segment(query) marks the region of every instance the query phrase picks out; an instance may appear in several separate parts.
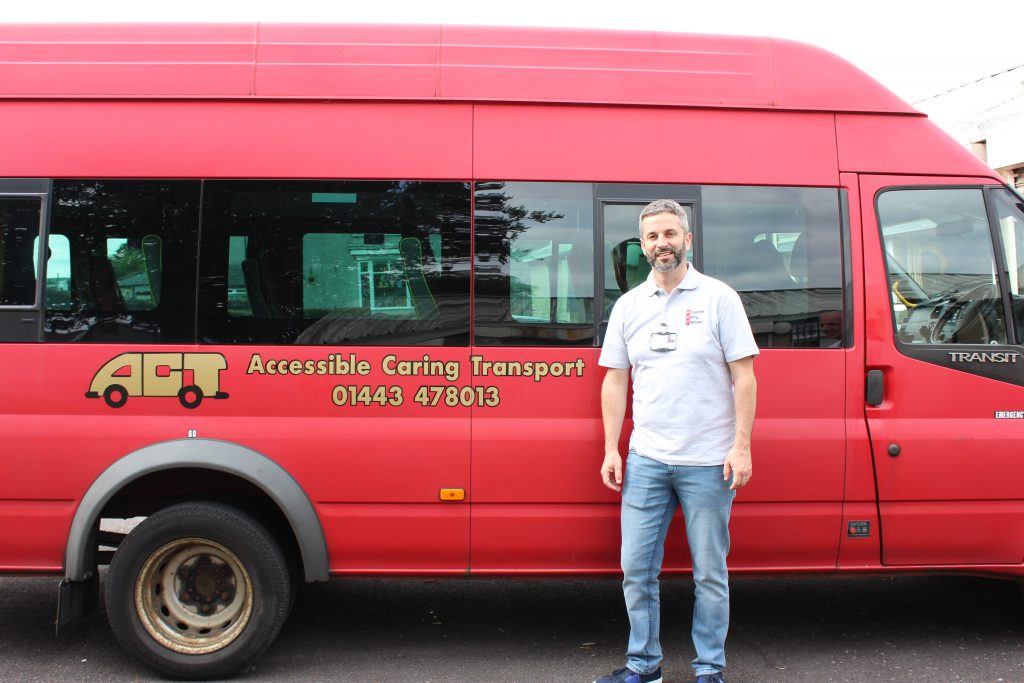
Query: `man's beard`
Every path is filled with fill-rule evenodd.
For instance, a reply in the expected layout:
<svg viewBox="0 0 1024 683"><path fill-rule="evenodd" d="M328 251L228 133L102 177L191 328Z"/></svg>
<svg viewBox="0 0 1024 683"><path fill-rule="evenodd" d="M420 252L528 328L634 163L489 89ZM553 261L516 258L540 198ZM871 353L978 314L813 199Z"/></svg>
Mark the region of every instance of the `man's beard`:
<svg viewBox="0 0 1024 683"><path fill-rule="evenodd" d="M654 251L650 254L644 254L653 269L659 272L669 272L675 269L683 262L684 256L684 251L681 247L677 252L669 247ZM658 260L658 256L664 253L671 253L674 257L673 261L663 262Z"/></svg>

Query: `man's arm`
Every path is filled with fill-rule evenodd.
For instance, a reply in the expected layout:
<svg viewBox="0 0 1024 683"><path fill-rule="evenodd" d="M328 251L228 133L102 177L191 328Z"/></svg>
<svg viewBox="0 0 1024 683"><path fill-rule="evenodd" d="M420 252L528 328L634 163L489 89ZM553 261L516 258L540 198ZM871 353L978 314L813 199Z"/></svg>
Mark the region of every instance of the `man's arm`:
<svg viewBox="0 0 1024 683"><path fill-rule="evenodd" d="M756 408L756 381L753 368L753 355L728 363L733 383L736 426L734 443L725 461L723 469L723 476L727 481L731 473L733 479L731 490L739 489L748 483L752 475L752 463L750 447L750 440Z"/></svg>
<svg viewBox="0 0 1024 683"><path fill-rule="evenodd" d="M623 472L623 464L618 445L625 413L630 368L609 368L604 378L601 391L602 412L605 442L605 457L600 471L603 484L616 492L621 491Z"/></svg>

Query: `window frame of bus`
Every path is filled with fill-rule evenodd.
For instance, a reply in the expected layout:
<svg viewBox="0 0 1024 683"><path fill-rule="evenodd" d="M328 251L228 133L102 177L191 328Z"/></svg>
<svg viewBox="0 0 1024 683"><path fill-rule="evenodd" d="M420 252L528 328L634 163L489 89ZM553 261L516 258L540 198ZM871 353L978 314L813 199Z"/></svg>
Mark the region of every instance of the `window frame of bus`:
<svg viewBox="0 0 1024 683"><path fill-rule="evenodd" d="M588 307L584 296L584 311L589 314L589 320L581 323L560 323L556 321L544 323L516 321L513 312L512 241L500 222L528 220L532 223L522 234L544 222L529 218L525 212L520 218L510 214L503 202L500 219L482 215L484 211L497 212L480 199L483 193L495 193L509 185L546 188L547 192L530 193L526 201L542 200L555 189L574 190L553 198L575 203L590 214L589 240L576 243L592 250L586 265L595 268L596 222L593 214L594 200L594 183L573 181L534 181L480 180L473 183L473 206L474 246L473 260L474 324L473 344L479 346L561 346L594 347L596 327L593 290L598 286L594 273L590 272L592 289ZM533 209L528 213L536 213L540 209Z"/></svg>
<svg viewBox="0 0 1024 683"><path fill-rule="evenodd" d="M600 273L601 282L595 288L595 311L601 311L602 318L599 322L598 343L603 341L610 313L604 314L606 306L605 298L606 284L604 278L607 265L605 258L610 259L612 254L606 254L604 249L606 233L603 210L605 205L642 204L645 206L655 200L665 198L672 199L688 210L689 230L693 236L691 245L692 263L697 270L702 272L703 266L702 234L702 184L693 184L611 183L595 183L595 215L598 222L600 253L600 259L595 265L596 273ZM634 235L639 243L640 238L639 215L638 211L638 221Z"/></svg>
<svg viewBox="0 0 1024 683"><path fill-rule="evenodd" d="M418 346L423 345L468 346L471 310L471 251L472 189L468 182L400 179L377 180L280 178L276 179L210 179L205 181L201 218L198 337L202 344L388 346ZM301 316L231 316L228 311L230 239L241 234L231 232L238 222L218 197L244 192L261 193L268 198L276 192L279 196L310 194L310 204L357 204L359 194L378 195L398 186L408 186L411 192L431 193L445 207L457 209L458 220L445 225L441 211L431 215L436 222L429 227L438 231L443 252L435 256L437 273L453 291L431 292L435 300L442 299L446 310L437 312L439 327L416 326L419 319L394 316L337 318L338 327L365 329L369 321L386 319L413 329L400 329L369 336L333 338L327 313L316 318ZM306 234L383 235L392 233L355 229L326 231L326 222L322 227L286 228L286 237L292 241L298 239L299 261L303 258L301 248ZM398 234L423 238L423 222L408 227L395 220L390 225L409 230ZM332 201L316 199L316 195L352 195L355 199ZM442 260L445 245L461 247L449 260ZM303 285L298 290L299 303L295 310L302 310ZM254 228L243 224L244 235L250 235ZM374 228L390 216L377 216ZM336 222L333 227L354 227L348 223ZM253 249L267 249L266 245L257 245ZM281 271L282 281L287 280L285 271ZM456 286L460 278L465 281L463 286Z"/></svg>
<svg viewBox="0 0 1024 683"><path fill-rule="evenodd" d="M1024 308L1018 313L1014 304L1009 273L1009 264L997 210L997 193L1005 193L1016 199L1016 203L1024 217L1024 197L1010 185L983 187L988 220L991 232L997 271L1003 301L1004 313L1007 317L1007 344L1014 346L1024 345ZM1018 281L1018 286L1024 291L1024 286Z"/></svg>
<svg viewBox="0 0 1024 683"><path fill-rule="evenodd" d="M49 343L129 343L135 345L171 343L195 343L197 266L196 259L199 251L202 181L198 179L176 178L117 178L78 177L53 180L50 195L52 225L48 226L45 243L49 247L51 236L58 235L68 236L72 254L71 265L71 280L84 276L75 267L78 246L85 243L83 236L102 239L105 255L111 238L143 239L149 235L156 235L160 241L159 269L161 300L150 307L129 306L123 300L116 311L101 311L94 295L81 300L85 307L43 308L43 339ZM141 190L151 191L153 196L163 195L168 201L161 203L159 230L131 230L139 215L125 212L126 224L113 224L108 218L116 214L117 201L129 201L151 196ZM64 212L59 203L65 192L86 190L91 187L97 195L96 207L106 219L102 227L96 228L73 222ZM117 295L124 299L121 282L110 264ZM57 329L57 321L70 326L72 334ZM173 263L174 267L164 268L164 262ZM87 326L84 330L75 329L83 323Z"/></svg>
<svg viewBox="0 0 1024 683"><path fill-rule="evenodd" d="M897 185L885 187L878 191L873 199L874 208L887 284L887 290L892 291L888 280L891 276L889 255L885 245L885 229L881 211L880 202L884 196L898 192L923 191L929 192L966 190L976 192L981 201L981 207L984 212L990 251L997 284L1000 289L999 299L1004 328L1005 341L997 344L982 344L994 348L1012 345L1013 325L1006 324L1012 319L1004 294L1009 283L1005 275L1005 259L993 220L994 208L986 186L974 184L937 184L935 185ZM890 296L887 302L893 329L893 340L896 347L903 355L914 358L921 358L920 350L954 347L967 347L980 345L968 342L938 342L929 340L921 342L907 342L899 338L899 323L896 317L896 311Z"/></svg>
<svg viewBox="0 0 1024 683"><path fill-rule="evenodd" d="M758 339L760 349L842 349L852 346L853 330L852 271L849 232L849 199L846 189L828 186L788 185L739 185L714 183L701 185L701 234L703 239L700 250L695 250L695 259L699 257L703 267L697 267L701 272L724 282L740 295L753 329L756 322L749 309L748 298L758 292L776 292L809 293L820 289L837 290L835 300L838 307L815 311L807 307L797 313L807 319L814 318L814 332L818 345L791 344L786 345L762 344L762 340ZM777 289L742 289L709 265L708 246L716 243L713 237L724 228L710 219L711 207L718 205L743 205L742 201L724 202L720 199L714 200L707 196L710 189L725 192L779 194L781 199L794 192L801 201L791 205L802 207L804 219L814 217L807 208L829 209L828 221L816 223L812 221L803 223L804 250L811 250L805 257L805 265L816 264L816 271L827 271L834 266L839 272L830 287L810 286L820 278L820 272L805 283L794 280L793 285ZM826 338L821 335L821 316L828 311L841 313L840 337L835 343L820 345ZM775 314L761 321L777 326L781 322L793 322L782 319L785 315ZM809 192L820 196L820 201L810 201ZM830 247L826 251L810 249L814 245ZM787 274L792 275L792 263L785 263ZM762 334L754 329L756 338ZM826 262L830 268L822 267Z"/></svg>
<svg viewBox="0 0 1024 683"><path fill-rule="evenodd" d="M695 225L689 226L694 234L693 254L695 259L699 258L700 185L611 183L572 181L521 181L484 180L474 183L474 302L474 344L480 346L560 346L599 347L607 324L604 312L604 274L606 261L602 205L607 204L632 204L645 205L658 198L671 197L691 209ZM510 307L508 316L502 316L506 298L511 307L511 264L505 273L488 273L489 282L483 281L481 264L500 261L503 251L495 253L493 245L504 241L492 235L482 235L478 219L479 191L494 191L481 185L514 183L522 185L559 185L589 187L591 200L592 296L590 306L590 320L582 324L549 323L544 325L521 323L513 319ZM497 288L494 283L503 280L501 291L507 291L507 297L492 293ZM639 238L639 225L635 234Z"/></svg>

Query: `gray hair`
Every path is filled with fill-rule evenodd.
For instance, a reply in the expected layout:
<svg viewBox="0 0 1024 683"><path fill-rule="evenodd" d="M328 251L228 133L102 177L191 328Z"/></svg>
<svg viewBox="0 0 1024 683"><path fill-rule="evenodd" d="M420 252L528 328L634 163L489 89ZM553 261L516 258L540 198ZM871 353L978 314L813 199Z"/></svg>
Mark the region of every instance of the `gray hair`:
<svg viewBox="0 0 1024 683"><path fill-rule="evenodd" d="M688 219L685 210L680 204L673 200L669 199L658 199L645 206L640 215L639 220L639 226L642 234L642 222L646 217L668 213L675 214L679 219L681 227L684 233L689 232Z"/></svg>

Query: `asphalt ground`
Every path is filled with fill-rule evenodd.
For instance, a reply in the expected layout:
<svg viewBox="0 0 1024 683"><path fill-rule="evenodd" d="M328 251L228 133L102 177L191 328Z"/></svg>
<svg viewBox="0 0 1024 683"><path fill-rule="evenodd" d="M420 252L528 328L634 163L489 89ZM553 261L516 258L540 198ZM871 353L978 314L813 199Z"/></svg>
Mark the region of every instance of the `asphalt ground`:
<svg viewBox="0 0 1024 683"><path fill-rule="evenodd" d="M243 681L353 681L374 683L523 682L586 681L621 665L627 628L619 584L616 580L348 579L305 586L283 631L267 654L234 680ZM733 578L733 623L728 642L728 683L849 682L889 681L932 683L1024 683L1024 603L1016 583L971 577L943 576ZM102 607L73 632L58 639L53 634L57 580L52 578L0 577L0 681L160 681L125 655L111 634ZM663 582L665 682L690 682L689 620L692 607L692 582L684 577Z"/></svg>

